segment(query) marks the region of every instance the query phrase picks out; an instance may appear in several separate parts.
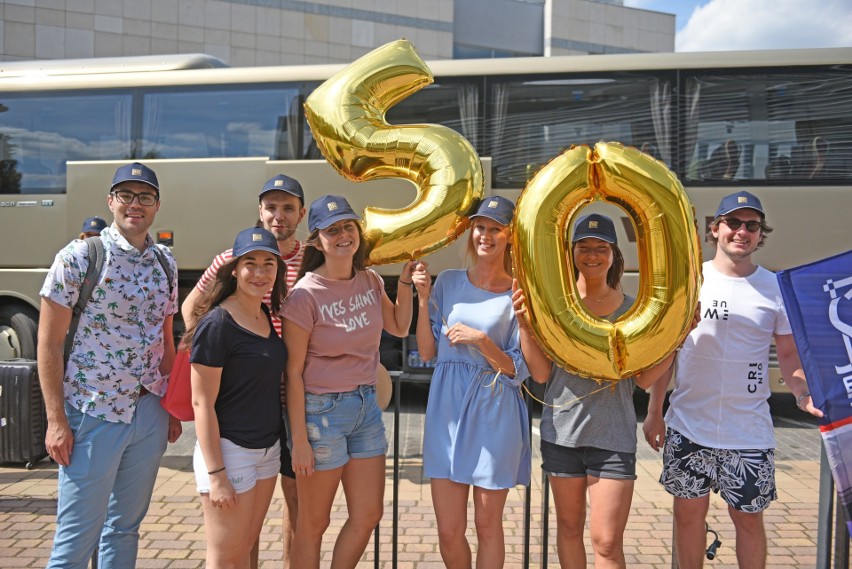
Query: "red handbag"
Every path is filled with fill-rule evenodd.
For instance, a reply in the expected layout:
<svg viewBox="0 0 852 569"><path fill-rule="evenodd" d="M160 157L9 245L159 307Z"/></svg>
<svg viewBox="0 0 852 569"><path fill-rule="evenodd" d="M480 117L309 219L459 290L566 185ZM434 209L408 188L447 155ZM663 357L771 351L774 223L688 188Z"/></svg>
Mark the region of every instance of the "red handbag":
<svg viewBox="0 0 852 569"><path fill-rule="evenodd" d="M166 394L161 398L161 405L174 417L181 421L194 421L194 415L192 404L192 395L190 375L191 366L189 360L190 354L189 350L178 350L169 377Z"/></svg>

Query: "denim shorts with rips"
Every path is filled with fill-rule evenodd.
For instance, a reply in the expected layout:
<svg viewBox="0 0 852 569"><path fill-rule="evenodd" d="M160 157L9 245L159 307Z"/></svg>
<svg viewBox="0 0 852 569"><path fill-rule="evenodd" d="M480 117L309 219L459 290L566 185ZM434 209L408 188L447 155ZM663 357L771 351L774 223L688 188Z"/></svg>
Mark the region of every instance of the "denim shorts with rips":
<svg viewBox="0 0 852 569"><path fill-rule="evenodd" d="M315 461L315 469L319 471L330 470L343 466L352 458L370 458L386 454L388 446L381 412L376 401L376 391L374 385L362 385L354 390L347 392L316 394L305 392L305 403L306 427L309 442L313 448Z"/></svg>

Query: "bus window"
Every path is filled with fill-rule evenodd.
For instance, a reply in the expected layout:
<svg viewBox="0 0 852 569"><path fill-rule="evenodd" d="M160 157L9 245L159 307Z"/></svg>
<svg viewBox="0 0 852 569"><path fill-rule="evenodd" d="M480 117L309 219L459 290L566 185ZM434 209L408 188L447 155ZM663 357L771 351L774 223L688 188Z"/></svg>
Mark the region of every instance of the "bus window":
<svg viewBox="0 0 852 569"><path fill-rule="evenodd" d="M787 69L777 73L702 73L686 78L684 98L689 103L683 106L684 144L683 150L686 164L686 179L692 181L716 181L721 179L743 181L779 181L819 179L849 180L852 161L852 75L836 70L798 72ZM736 170L731 169L736 158Z"/></svg>
<svg viewBox="0 0 852 569"><path fill-rule="evenodd" d="M481 156L485 156L481 145L482 135L482 102L481 90L476 83L464 83L442 80L425 88L391 108L387 114L387 121L391 124L421 124L426 123L439 124L453 129L463 135L474 147Z"/></svg>
<svg viewBox="0 0 852 569"><path fill-rule="evenodd" d="M142 145L141 158L206 158L264 156L274 159L298 159L302 157L304 142L304 121L301 105L303 98L300 89L272 86L267 88L255 87L251 89L223 88L186 89L165 92L153 91L144 94Z"/></svg>
<svg viewBox="0 0 852 569"><path fill-rule="evenodd" d="M81 92L65 94L4 96L0 100L0 194L48 194L65 192L66 160L99 160L129 157L131 152L131 98L129 94Z"/></svg>
<svg viewBox="0 0 852 569"><path fill-rule="evenodd" d="M490 82L487 124L495 187L523 187L528 179L551 158L574 145L592 145L599 141L617 141L642 149L667 163L671 162L671 87L668 81L656 77L632 74L610 75L597 77L559 77L511 81L496 79Z"/></svg>

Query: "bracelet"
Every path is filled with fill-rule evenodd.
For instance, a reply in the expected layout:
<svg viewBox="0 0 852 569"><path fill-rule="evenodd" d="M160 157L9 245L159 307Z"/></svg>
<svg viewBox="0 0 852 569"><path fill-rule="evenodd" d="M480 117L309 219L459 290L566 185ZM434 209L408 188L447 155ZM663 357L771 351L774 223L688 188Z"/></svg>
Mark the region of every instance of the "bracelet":
<svg viewBox="0 0 852 569"><path fill-rule="evenodd" d="M409 286L413 284L413 281L411 281L407 282L400 279L398 281L399 284L403 284L404 285Z"/></svg>
<svg viewBox="0 0 852 569"><path fill-rule="evenodd" d="M224 466L220 468L212 471L208 471L208 475L213 475L226 470L226 467Z"/></svg>
<svg viewBox="0 0 852 569"><path fill-rule="evenodd" d="M811 395L809 391L806 391L796 399L796 406L801 409L800 404L803 400Z"/></svg>

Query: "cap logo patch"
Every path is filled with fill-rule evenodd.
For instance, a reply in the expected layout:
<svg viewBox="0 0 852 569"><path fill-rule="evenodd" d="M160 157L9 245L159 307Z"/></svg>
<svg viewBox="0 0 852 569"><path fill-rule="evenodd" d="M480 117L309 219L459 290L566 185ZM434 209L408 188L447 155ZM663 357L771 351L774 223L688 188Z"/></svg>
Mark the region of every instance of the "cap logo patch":
<svg viewBox="0 0 852 569"><path fill-rule="evenodd" d="M498 207L498 203L500 203L496 200L492 200L488 203L487 207L491 208L495 208Z"/></svg>
<svg viewBox="0 0 852 569"><path fill-rule="evenodd" d="M257 233L258 234L252 234L252 241L254 242L261 241L263 240L263 236L261 234Z"/></svg>
<svg viewBox="0 0 852 569"><path fill-rule="evenodd" d="M88 224L93 227L97 226L97 222L93 220L94 221L92 221Z"/></svg>
<svg viewBox="0 0 852 569"><path fill-rule="evenodd" d="M142 174L142 170L140 169L134 168L131 170L131 174L135 176L141 176Z"/></svg>
<svg viewBox="0 0 852 569"><path fill-rule="evenodd" d="M739 196L737 199L738 203L746 203L748 202L748 198L745 196Z"/></svg>
<svg viewBox="0 0 852 569"><path fill-rule="evenodd" d="M327 204L327 207L328 211L334 211L338 209L338 206L336 202L331 202Z"/></svg>
<svg viewBox="0 0 852 569"><path fill-rule="evenodd" d="M589 229L596 229L598 226L598 222L596 221L589 221L589 226L588 224Z"/></svg>
<svg viewBox="0 0 852 569"><path fill-rule="evenodd" d="M274 185L276 187L280 187L284 185L284 181L282 180L275 180Z"/></svg>

